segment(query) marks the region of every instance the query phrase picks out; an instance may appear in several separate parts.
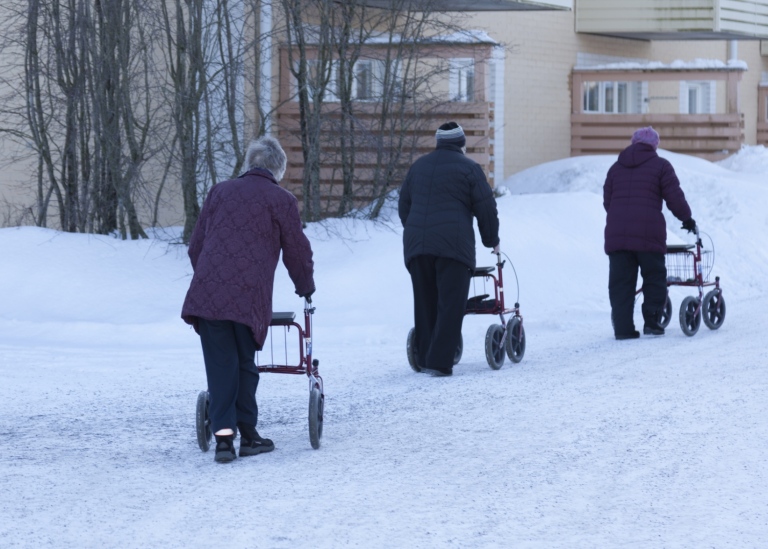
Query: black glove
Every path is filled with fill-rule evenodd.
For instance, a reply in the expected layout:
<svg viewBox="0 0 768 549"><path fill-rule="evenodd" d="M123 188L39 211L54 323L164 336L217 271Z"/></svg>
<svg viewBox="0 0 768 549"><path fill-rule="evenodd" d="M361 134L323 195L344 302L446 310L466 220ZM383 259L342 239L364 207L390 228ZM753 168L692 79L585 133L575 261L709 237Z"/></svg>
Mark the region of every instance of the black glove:
<svg viewBox="0 0 768 549"><path fill-rule="evenodd" d="M691 233L695 232L696 228L696 223L694 219L690 218L682 223L682 228L686 230L690 233Z"/></svg>
<svg viewBox="0 0 768 549"><path fill-rule="evenodd" d="M315 289L313 289L309 292L304 294L300 294L300 297L304 298L310 303L312 302L311 297L315 291Z"/></svg>

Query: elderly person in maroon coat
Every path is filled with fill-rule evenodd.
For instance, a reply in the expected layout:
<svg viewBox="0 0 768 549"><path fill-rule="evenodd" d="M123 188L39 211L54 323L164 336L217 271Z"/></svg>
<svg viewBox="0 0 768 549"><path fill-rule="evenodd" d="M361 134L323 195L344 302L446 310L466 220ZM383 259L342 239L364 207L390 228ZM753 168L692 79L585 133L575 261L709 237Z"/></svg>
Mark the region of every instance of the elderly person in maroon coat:
<svg viewBox="0 0 768 549"><path fill-rule="evenodd" d="M299 295L308 299L315 290L311 246L303 232L296 197L278 185L286 169L286 155L276 139L265 136L251 143L246 155L247 172L237 178L214 185L206 198L190 241L189 253L194 273L182 310L182 319L194 326L201 340L210 397L209 408L211 426L216 438L215 461L230 462L236 457L233 443L235 427L241 433L240 456L250 456L275 449L272 440L261 438L256 430L258 410L255 396L260 375L254 361L256 351L262 348L271 319L274 274L282 250L283 261Z"/></svg>
<svg viewBox="0 0 768 549"><path fill-rule="evenodd" d="M659 135L651 126L634 131L630 146L620 153L618 160L609 170L604 186L604 206L607 213L604 248L609 257L609 292L615 336L619 340L639 338L640 334L635 328L633 318L634 300L639 266L643 281L643 300L644 334L663 335L665 330L659 324L666 297L666 225L662 210L663 201L675 217L683 222L683 228L691 231L695 230L695 222L678 179L670 162L658 156Z"/></svg>

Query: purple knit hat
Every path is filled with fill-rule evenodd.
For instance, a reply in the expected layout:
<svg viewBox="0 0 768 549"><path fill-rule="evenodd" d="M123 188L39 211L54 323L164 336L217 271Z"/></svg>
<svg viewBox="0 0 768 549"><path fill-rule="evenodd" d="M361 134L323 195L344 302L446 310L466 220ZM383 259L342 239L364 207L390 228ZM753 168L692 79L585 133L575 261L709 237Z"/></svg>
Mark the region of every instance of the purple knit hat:
<svg viewBox="0 0 768 549"><path fill-rule="evenodd" d="M637 129L633 135L631 140L631 144L642 143L650 145L655 149L658 147L660 139L659 134L650 126Z"/></svg>

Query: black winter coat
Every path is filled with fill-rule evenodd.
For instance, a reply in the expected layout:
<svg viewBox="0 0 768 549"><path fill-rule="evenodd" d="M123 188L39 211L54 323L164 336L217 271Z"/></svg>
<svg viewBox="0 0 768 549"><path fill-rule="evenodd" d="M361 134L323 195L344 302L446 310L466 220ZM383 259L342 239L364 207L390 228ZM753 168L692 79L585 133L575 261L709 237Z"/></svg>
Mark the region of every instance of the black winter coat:
<svg viewBox="0 0 768 549"><path fill-rule="evenodd" d="M411 167L400 190L399 203L399 215L404 228L403 239L406 268L413 257L421 255L430 255L457 260L471 268L475 268L475 239L473 225L473 216L477 218L481 238L484 246L491 248L499 244L499 224L496 202L491 188L480 166L462 153L460 147L450 144L439 144L436 150L418 159Z"/></svg>

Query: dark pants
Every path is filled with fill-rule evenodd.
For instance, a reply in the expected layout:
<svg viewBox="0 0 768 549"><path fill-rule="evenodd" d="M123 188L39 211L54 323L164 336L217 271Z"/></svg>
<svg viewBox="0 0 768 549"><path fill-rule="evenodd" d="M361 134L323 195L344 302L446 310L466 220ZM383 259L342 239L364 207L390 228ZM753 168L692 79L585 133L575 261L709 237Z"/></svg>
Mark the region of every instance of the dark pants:
<svg viewBox="0 0 768 549"><path fill-rule="evenodd" d="M214 320L199 318L198 323L206 370L209 396L209 413L212 431L216 432L226 428L234 429L239 422L255 426L257 422L258 410L256 399L256 392L259 380L259 373L254 361L257 348L250 327L237 322Z"/></svg>
<svg viewBox="0 0 768 549"><path fill-rule="evenodd" d="M664 254L652 252L617 251L609 254L609 294L615 335L622 335L629 334L635 330L633 318L635 296L639 267L643 282L643 298L642 311L645 324L657 324L666 300L667 291L665 259Z"/></svg>
<svg viewBox="0 0 768 549"><path fill-rule="evenodd" d="M427 255L413 257L408 266L412 281L414 302L415 338L417 349L418 365L423 368L433 369L446 372L452 371L453 361L459 342L470 282L470 270L466 265L451 259Z"/></svg>

